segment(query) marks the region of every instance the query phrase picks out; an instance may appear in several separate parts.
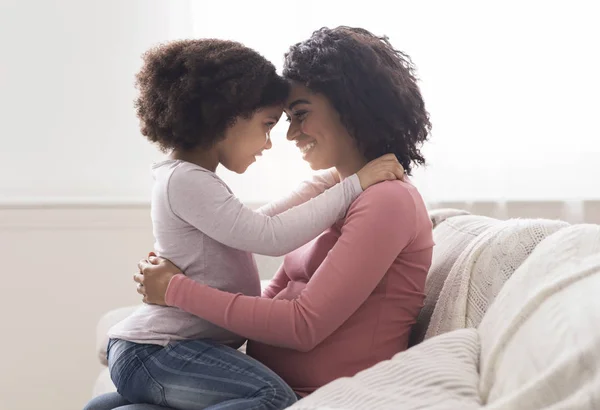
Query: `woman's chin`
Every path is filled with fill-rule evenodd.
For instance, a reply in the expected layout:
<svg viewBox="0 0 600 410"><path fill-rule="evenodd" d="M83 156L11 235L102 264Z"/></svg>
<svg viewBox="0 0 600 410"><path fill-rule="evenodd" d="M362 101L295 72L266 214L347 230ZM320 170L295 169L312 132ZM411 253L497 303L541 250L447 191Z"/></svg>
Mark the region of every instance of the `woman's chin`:
<svg viewBox="0 0 600 410"><path fill-rule="evenodd" d="M319 155L314 155L314 153L308 153L310 154L304 157L303 156L303 160L308 163L312 170L316 171L328 169L333 167L334 166L330 164L330 161L325 161L320 158Z"/></svg>
<svg viewBox="0 0 600 410"><path fill-rule="evenodd" d="M318 170L319 168L317 163L313 161L311 161L305 158L303 158L303 162L304 160L309 165L312 170Z"/></svg>
<svg viewBox="0 0 600 410"><path fill-rule="evenodd" d="M317 162L311 161L307 161L311 169L315 171L327 169L332 168L324 165Z"/></svg>

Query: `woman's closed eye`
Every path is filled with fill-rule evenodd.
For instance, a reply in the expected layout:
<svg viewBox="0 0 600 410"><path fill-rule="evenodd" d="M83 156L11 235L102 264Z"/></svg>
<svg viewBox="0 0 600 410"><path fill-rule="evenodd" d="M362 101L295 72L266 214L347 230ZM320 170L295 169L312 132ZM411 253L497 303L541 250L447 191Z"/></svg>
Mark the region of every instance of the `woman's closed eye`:
<svg viewBox="0 0 600 410"><path fill-rule="evenodd" d="M293 116L294 117L300 121L303 121L308 113L308 111L302 110L298 110L292 114ZM290 116L286 116L286 120L287 122L291 122L291 120Z"/></svg>

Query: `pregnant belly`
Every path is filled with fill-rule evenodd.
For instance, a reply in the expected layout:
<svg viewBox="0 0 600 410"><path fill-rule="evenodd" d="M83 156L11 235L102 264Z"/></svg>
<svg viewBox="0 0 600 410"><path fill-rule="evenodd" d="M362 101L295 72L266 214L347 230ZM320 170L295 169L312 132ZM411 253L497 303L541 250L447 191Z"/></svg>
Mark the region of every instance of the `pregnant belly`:
<svg viewBox="0 0 600 410"><path fill-rule="evenodd" d="M288 286L273 298L275 299L293 300L298 297L307 284L303 282L291 281L286 285Z"/></svg>

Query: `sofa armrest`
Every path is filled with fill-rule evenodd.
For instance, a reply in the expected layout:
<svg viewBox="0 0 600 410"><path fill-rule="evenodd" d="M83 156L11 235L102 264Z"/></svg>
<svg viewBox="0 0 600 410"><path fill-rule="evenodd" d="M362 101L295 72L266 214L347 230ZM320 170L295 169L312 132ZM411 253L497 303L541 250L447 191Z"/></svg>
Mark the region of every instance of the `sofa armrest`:
<svg viewBox="0 0 600 410"><path fill-rule="evenodd" d="M96 328L96 350L101 364L107 366L107 352L108 338L107 334L109 329L114 325L124 319L136 310L140 306L130 306L128 307L124 307L112 310L103 315L99 321Z"/></svg>
<svg viewBox="0 0 600 410"><path fill-rule="evenodd" d="M98 376L93 387L92 394L92 399L103 394L110 393L118 391L117 390L114 384L111 379L109 369L104 367L102 371Z"/></svg>
<svg viewBox="0 0 600 410"><path fill-rule="evenodd" d="M443 208L439 209L429 210L429 215L434 228L435 228L447 219L451 218L456 216L469 215L470 213L464 210L459 209L447 208Z"/></svg>

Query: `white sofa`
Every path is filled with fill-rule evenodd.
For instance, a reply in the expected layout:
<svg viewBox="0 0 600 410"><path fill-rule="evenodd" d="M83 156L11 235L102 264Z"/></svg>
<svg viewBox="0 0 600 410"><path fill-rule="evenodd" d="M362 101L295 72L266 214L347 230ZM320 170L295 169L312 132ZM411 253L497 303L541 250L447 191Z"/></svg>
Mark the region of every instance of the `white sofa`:
<svg viewBox="0 0 600 410"><path fill-rule="evenodd" d="M294 405L292 409L519 409L600 409L600 297L600 225L574 225L548 220L515 219L502 221L454 210L438 210L431 213L436 244L432 267L427 279L425 304L412 335L413 348L352 377L336 380ZM108 326L131 310L127 308L107 313L98 324L98 348L100 360L104 363L105 332ZM95 395L114 389L105 371L99 377L94 390Z"/></svg>

